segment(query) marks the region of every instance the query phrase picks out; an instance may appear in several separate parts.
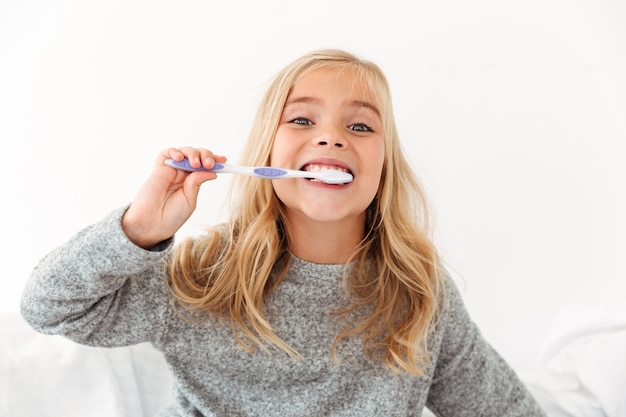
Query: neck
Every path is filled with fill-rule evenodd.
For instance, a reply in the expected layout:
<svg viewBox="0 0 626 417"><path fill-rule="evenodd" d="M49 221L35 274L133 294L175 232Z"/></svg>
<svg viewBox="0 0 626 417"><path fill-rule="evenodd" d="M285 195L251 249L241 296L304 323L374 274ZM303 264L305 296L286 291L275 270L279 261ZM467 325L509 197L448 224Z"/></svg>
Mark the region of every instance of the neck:
<svg viewBox="0 0 626 417"><path fill-rule="evenodd" d="M364 228L364 219L329 223L299 220L297 221L287 221L287 227L290 238L290 250L297 257L310 262L324 264L339 264L347 262L354 250L363 238Z"/></svg>

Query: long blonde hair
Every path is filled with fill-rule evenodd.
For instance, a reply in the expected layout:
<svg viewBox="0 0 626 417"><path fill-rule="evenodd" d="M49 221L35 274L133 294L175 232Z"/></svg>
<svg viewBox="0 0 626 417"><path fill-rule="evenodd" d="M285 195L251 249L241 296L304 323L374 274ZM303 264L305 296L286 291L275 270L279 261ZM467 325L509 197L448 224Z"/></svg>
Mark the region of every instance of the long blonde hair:
<svg viewBox="0 0 626 417"><path fill-rule="evenodd" d="M340 50L320 50L302 56L277 74L261 101L241 162L247 165L269 165L271 148L284 105L292 87L303 75L322 67L353 68L374 94L383 124L386 154L378 195L367 209L365 236L351 257L349 272L344 274L344 284L350 304L346 309L332 313L344 317L351 313L367 312L358 322L349 324L336 338L330 352L334 357L338 342L345 338L360 336L368 355L380 358L395 371L401 369L419 375L429 363L427 348L428 337L434 325L441 296L439 259L431 240L427 206L424 194L401 148L394 120L390 91L386 78L378 66ZM286 274L290 264L289 245L281 203L274 192L270 181L241 176L236 179L238 193L229 223L212 230L205 236L184 241L175 248L169 271L169 287L174 299L188 312L207 311L230 320L234 336L242 347L253 352L255 346L265 349L268 342L297 358L300 354L276 335L264 315L264 301Z"/></svg>

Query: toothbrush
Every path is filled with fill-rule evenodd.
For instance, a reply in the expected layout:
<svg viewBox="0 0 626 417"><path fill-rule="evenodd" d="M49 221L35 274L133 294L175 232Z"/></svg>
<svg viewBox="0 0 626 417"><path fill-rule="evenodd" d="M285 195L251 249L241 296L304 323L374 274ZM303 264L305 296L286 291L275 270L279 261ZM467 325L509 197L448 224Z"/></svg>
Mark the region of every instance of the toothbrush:
<svg viewBox="0 0 626 417"><path fill-rule="evenodd" d="M313 172L286 169L270 167L255 167L216 163L209 169L203 167L197 168L192 167L186 158L181 161L176 161L172 159L165 160L166 165L177 169L190 172L197 171L209 171L227 173L239 174L258 177L266 179L297 178L310 178L317 179L329 184L345 184L351 182L354 177L350 174L345 172L334 170L325 170Z"/></svg>

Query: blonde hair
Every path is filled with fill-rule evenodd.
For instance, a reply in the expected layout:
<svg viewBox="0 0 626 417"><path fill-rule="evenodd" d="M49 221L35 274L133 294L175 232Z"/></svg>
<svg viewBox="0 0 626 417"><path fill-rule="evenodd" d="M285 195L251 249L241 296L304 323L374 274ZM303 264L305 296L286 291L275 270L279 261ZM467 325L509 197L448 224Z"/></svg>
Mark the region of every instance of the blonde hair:
<svg viewBox="0 0 626 417"><path fill-rule="evenodd" d="M352 68L373 92L383 123L386 155L378 194L367 209L365 236L354 252L344 275L344 286L350 303L347 309L332 313L343 318L361 312L359 323L349 323L336 338L330 352L336 359L336 348L342 339L361 336L366 354L384 361L394 371L401 369L419 375L429 363L427 348L428 337L435 323L438 303L442 301L438 256L430 238L427 204L422 190L401 149L395 124L389 87L386 78L378 66L340 50L320 50L302 56L277 74L261 101L241 162L248 165L269 165L271 148L284 105L292 87L302 76L319 68ZM266 344L272 344L296 358L300 355L273 332L271 324L264 317L263 302L284 277L290 265L289 245L281 203L274 192L270 181L240 176L237 180L238 197L229 222L199 238L189 239L176 246L169 270L170 276L169 289L175 300L189 312L207 311L229 320L235 337L241 346L252 352L255 346L267 349Z"/></svg>

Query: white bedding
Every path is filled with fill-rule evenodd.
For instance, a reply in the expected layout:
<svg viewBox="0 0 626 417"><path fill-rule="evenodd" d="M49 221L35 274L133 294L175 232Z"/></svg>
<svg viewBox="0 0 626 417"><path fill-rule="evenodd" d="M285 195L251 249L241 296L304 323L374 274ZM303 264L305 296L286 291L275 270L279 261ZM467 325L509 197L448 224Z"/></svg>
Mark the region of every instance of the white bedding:
<svg viewBox="0 0 626 417"><path fill-rule="evenodd" d="M545 342L541 360L536 368L523 374L522 378L535 396L542 404L551 417L626 417L626 305L606 305L592 308L563 310L554 320Z"/></svg>
<svg viewBox="0 0 626 417"><path fill-rule="evenodd" d="M82 346L57 336L46 336L36 333L17 315L0 316L0 417L71 417L76 416L115 417L152 416L171 402L171 377L161 354L146 343L124 348L107 349ZM551 417L626 417L626 307L603 306L598 308L563 311L557 316L545 341L541 362L532 370L522 373L521 377Z"/></svg>
<svg viewBox="0 0 626 417"><path fill-rule="evenodd" d="M36 333L18 316L3 316L0 320L0 417L71 417L75 416L108 417L153 416L171 401L171 377L161 354L148 344L141 344L125 348L104 349L81 346L59 336L47 336Z"/></svg>

